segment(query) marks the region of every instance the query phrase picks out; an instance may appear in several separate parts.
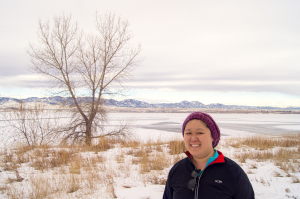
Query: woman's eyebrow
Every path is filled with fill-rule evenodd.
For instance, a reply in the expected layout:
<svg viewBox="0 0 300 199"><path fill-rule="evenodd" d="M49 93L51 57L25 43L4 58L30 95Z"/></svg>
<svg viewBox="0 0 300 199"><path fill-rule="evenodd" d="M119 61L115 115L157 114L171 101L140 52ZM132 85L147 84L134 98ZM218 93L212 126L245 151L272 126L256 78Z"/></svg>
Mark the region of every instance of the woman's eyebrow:
<svg viewBox="0 0 300 199"><path fill-rule="evenodd" d="M196 130L196 131L200 130L204 131L204 129L203 128L199 128L197 129ZM190 129L185 129L184 132L187 131L193 131Z"/></svg>

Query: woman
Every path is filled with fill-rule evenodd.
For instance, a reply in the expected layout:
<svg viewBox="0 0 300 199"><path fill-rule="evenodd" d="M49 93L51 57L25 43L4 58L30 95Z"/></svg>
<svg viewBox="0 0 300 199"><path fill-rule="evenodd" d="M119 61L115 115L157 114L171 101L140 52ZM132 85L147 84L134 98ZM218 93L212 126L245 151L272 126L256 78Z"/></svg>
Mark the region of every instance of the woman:
<svg viewBox="0 0 300 199"><path fill-rule="evenodd" d="M182 126L182 133L186 149L189 150L186 153L187 157L176 163L171 169L169 173L164 192L163 199L235 199L254 199L254 192L251 184L247 176L240 166L229 158L223 156L221 152L214 149L217 145L220 139L220 131L217 125L211 116L202 112L193 112L185 120Z"/></svg>

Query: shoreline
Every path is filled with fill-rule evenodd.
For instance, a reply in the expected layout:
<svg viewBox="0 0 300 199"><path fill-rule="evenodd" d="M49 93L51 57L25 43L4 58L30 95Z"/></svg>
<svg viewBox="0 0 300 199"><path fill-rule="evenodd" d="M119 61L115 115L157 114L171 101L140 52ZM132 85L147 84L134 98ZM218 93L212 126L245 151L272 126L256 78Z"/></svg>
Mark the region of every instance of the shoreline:
<svg viewBox="0 0 300 199"><path fill-rule="evenodd" d="M127 113L125 112L132 113L191 113L197 111L199 111L209 113L233 114L300 114L300 110L293 110L271 109L224 109L202 108L147 108L127 107L105 106L105 108L107 112L116 113L120 112L123 113ZM75 107L71 108L62 108L58 105L49 105L45 107L45 110L61 110L59 111L76 109ZM16 108L13 106L1 106L0 104L0 110L1 112L5 112Z"/></svg>
<svg viewBox="0 0 300 199"><path fill-rule="evenodd" d="M267 110L263 109L261 110L237 109L231 110L233 109L213 109L193 108L143 108L123 107L106 107L108 112L123 112L136 113L134 112L143 113L190 113L196 111L200 111L208 113L212 113L233 114L300 114L300 110L280 110L276 109L272 110Z"/></svg>

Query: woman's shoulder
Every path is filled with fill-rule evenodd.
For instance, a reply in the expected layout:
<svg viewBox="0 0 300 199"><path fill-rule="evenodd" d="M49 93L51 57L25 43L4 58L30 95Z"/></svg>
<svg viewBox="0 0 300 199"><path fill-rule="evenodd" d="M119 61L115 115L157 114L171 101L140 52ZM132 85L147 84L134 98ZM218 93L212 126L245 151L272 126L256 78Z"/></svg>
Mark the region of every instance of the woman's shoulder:
<svg viewBox="0 0 300 199"><path fill-rule="evenodd" d="M186 168L187 166L187 165L191 164L189 158L187 157L184 158L175 163L172 167L170 171L170 172L175 170L177 169Z"/></svg>
<svg viewBox="0 0 300 199"><path fill-rule="evenodd" d="M239 166L235 161L225 156L224 157L225 162L229 165L235 166Z"/></svg>
<svg viewBox="0 0 300 199"><path fill-rule="evenodd" d="M240 165L233 160L225 156L224 155L224 159L227 166L241 168Z"/></svg>
<svg viewBox="0 0 300 199"><path fill-rule="evenodd" d="M180 166L185 165L190 162L189 158L187 157L184 158L175 163L173 167L177 167Z"/></svg>
<svg viewBox="0 0 300 199"><path fill-rule="evenodd" d="M228 169L226 170L230 172L234 175L246 175L244 171L240 165L231 159L227 157L224 157L225 161L225 167Z"/></svg>
<svg viewBox="0 0 300 199"><path fill-rule="evenodd" d="M169 172L169 178L173 179L174 178L179 178L181 179L187 177L189 178L191 174L191 173L194 169L191 162L188 157L187 157L180 160L172 166L172 167Z"/></svg>

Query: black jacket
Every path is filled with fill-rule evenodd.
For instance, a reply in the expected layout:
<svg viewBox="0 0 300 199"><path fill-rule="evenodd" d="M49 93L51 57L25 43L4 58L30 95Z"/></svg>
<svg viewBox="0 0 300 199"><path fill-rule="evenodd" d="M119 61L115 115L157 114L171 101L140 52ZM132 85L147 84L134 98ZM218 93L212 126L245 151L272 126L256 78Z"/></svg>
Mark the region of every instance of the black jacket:
<svg viewBox="0 0 300 199"><path fill-rule="evenodd" d="M187 152L185 153L189 156L185 158L176 163L171 169L169 173L164 192L163 199L194 199L195 197L198 199L255 199L253 188L247 176L240 166L229 158L224 157L222 153L218 151L219 157L205 168L202 173L200 177L197 178L198 191L198 198L196 194L197 190L193 191L187 187L188 182L192 179L191 173L196 169L195 165L191 162L191 155Z"/></svg>

